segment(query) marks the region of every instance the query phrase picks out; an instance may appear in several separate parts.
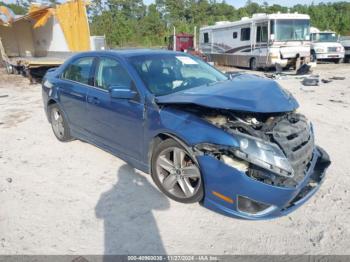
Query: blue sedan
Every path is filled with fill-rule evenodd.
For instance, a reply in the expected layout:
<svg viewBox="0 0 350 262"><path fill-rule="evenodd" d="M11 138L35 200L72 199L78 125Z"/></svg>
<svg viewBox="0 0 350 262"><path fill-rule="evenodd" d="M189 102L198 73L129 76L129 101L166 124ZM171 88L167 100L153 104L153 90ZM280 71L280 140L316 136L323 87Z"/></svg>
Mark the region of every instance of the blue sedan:
<svg viewBox="0 0 350 262"><path fill-rule="evenodd" d="M226 75L199 59L186 54L161 50L123 50L119 51L87 52L75 55L58 68L49 70L43 80L43 100L47 116L57 139L64 142L76 139L86 141L115 155L142 171L150 174L160 190L171 199L184 203L198 202L213 210L229 216L254 220L272 218L287 214L305 203L318 189L324 180L326 168L331 164L327 152L315 145L312 126L304 116L297 112L298 104L294 97L275 82L255 75L238 74Z"/></svg>

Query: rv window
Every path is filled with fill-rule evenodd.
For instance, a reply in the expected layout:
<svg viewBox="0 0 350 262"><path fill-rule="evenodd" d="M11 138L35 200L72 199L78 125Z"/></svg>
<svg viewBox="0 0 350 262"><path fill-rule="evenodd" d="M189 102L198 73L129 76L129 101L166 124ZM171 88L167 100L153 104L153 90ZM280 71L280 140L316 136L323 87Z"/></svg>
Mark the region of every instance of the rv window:
<svg viewBox="0 0 350 262"><path fill-rule="evenodd" d="M250 40L250 28L242 28L241 31L241 41L246 41Z"/></svg>
<svg viewBox="0 0 350 262"><path fill-rule="evenodd" d="M257 29L256 38L256 42L261 42L261 26L258 26Z"/></svg>
<svg viewBox="0 0 350 262"><path fill-rule="evenodd" d="M233 39L236 39L237 37L237 32L233 32Z"/></svg>
<svg viewBox="0 0 350 262"><path fill-rule="evenodd" d="M273 34L275 33L275 22L276 21L272 20L270 22L270 33Z"/></svg>
<svg viewBox="0 0 350 262"><path fill-rule="evenodd" d="M309 40L310 38L309 33L310 35L310 20L306 19L278 19L280 20L275 20L275 40L278 41L300 41Z"/></svg>
<svg viewBox="0 0 350 262"><path fill-rule="evenodd" d="M209 37L208 33L204 33L204 43L209 43Z"/></svg>
<svg viewBox="0 0 350 262"><path fill-rule="evenodd" d="M268 40L268 30L267 25L265 26L260 27L262 28L261 31L261 42L267 42Z"/></svg>

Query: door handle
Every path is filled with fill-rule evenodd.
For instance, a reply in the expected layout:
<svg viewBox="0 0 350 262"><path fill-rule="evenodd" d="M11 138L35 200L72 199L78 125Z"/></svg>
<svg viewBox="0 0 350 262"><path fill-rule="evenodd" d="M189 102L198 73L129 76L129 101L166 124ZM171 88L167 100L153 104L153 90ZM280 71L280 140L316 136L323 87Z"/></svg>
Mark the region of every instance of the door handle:
<svg viewBox="0 0 350 262"><path fill-rule="evenodd" d="M87 102L93 104L99 104L100 102L100 100L96 97L87 97Z"/></svg>

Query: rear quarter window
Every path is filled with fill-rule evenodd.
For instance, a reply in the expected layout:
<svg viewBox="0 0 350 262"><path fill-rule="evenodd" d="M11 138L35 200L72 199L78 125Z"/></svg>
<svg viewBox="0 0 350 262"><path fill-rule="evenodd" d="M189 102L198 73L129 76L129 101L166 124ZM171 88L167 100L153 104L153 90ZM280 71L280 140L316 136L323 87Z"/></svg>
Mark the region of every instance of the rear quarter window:
<svg viewBox="0 0 350 262"><path fill-rule="evenodd" d="M91 84L91 76L94 59L93 57L84 57L86 58L81 58L74 61L65 68L61 76L61 78L77 82L84 84Z"/></svg>

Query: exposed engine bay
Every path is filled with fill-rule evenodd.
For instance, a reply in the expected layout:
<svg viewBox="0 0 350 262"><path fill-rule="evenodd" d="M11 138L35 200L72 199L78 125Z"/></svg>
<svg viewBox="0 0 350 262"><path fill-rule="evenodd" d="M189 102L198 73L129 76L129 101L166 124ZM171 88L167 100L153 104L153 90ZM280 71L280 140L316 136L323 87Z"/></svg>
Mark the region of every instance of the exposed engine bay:
<svg viewBox="0 0 350 262"><path fill-rule="evenodd" d="M234 165L250 177L259 181L277 186L290 187L296 186L305 176L313 155L314 143L314 139L311 125L307 121L306 117L298 113L293 112L272 114L260 113L237 112L229 110L216 110L194 106L190 106L187 110L199 116L214 125L233 135L240 133L254 137L271 143L276 145L283 151L284 155L288 160L294 172L291 177L276 175L259 166L249 163L248 167L244 168L244 161L237 158L224 149L218 149L217 151L207 150L207 152L212 154L219 159L225 162L230 161L235 161Z"/></svg>

